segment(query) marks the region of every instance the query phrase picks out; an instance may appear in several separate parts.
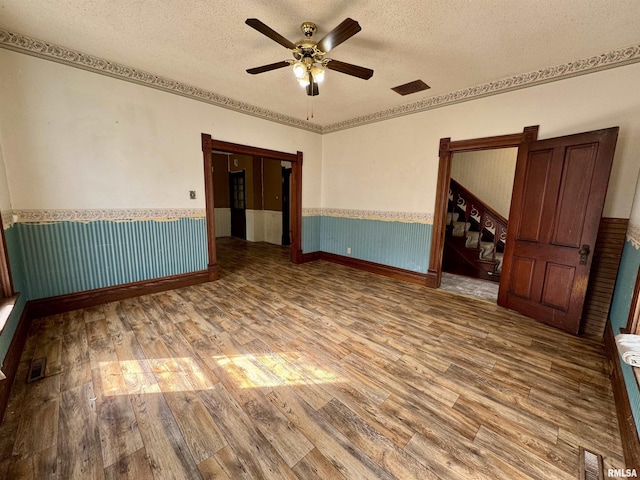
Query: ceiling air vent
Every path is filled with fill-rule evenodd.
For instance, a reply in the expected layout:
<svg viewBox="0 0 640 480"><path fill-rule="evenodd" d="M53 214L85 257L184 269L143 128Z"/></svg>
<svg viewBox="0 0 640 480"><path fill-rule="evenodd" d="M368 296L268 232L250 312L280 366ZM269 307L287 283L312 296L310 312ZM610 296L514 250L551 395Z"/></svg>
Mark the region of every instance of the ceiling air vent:
<svg viewBox="0 0 640 480"><path fill-rule="evenodd" d="M415 93L426 90L430 88L426 83L421 80L416 80L406 84L391 88L395 92L403 96Z"/></svg>

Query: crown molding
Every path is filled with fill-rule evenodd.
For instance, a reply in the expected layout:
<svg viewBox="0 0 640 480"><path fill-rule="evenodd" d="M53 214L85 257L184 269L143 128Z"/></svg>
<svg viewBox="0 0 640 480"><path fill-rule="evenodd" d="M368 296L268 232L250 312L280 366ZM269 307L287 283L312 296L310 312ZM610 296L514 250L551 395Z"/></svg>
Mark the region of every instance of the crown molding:
<svg viewBox="0 0 640 480"><path fill-rule="evenodd" d="M563 64L498 80L462 90L424 99L413 103L407 104L340 122L324 126L322 130L323 134L334 132L363 125L421 112L454 104L552 82L638 62L640 62L640 44L627 47Z"/></svg>
<svg viewBox="0 0 640 480"><path fill-rule="evenodd" d="M0 29L0 47L21 53L42 58L74 67L175 94L231 110L316 133L322 133L322 126L233 99L210 91L131 67L50 43L29 37L21 34Z"/></svg>
<svg viewBox="0 0 640 480"><path fill-rule="evenodd" d="M552 82L638 62L640 62L640 44L630 46L574 61L502 79L476 86L361 116L352 119L323 126L246 103L213 92L91 55L26 36L21 34L0 29L0 47L100 74L164 91L260 118L320 134L325 134L459 103Z"/></svg>

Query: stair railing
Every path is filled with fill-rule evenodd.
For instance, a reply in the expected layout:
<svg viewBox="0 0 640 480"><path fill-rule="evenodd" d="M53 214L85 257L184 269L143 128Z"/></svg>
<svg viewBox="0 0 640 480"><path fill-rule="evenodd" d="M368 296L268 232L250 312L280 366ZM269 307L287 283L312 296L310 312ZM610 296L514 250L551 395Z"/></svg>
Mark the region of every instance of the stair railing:
<svg viewBox="0 0 640 480"><path fill-rule="evenodd" d="M480 248L481 242L486 231L493 236L493 247L491 260L495 260L496 249L500 243L503 248L506 241L508 221L501 215L452 178L450 182L450 199L452 207L451 224L453 227L453 219L456 208L464 211L465 219L465 227L464 236L466 237L468 232L467 225L472 220L478 224L479 233L476 248Z"/></svg>

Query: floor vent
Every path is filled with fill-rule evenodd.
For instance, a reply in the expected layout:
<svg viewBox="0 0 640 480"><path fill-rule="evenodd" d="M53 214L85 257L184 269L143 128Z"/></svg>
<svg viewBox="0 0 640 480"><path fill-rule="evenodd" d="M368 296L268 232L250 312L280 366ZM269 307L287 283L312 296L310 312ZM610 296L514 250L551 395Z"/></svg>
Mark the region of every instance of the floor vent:
<svg viewBox="0 0 640 480"><path fill-rule="evenodd" d="M36 358L32 360L27 381L27 383L30 383L40 379L44 378L45 375L46 357L39 357L41 358Z"/></svg>
<svg viewBox="0 0 640 480"><path fill-rule="evenodd" d="M580 473L579 480L604 480L604 473L603 460L602 456L580 447L579 459L580 469Z"/></svg>

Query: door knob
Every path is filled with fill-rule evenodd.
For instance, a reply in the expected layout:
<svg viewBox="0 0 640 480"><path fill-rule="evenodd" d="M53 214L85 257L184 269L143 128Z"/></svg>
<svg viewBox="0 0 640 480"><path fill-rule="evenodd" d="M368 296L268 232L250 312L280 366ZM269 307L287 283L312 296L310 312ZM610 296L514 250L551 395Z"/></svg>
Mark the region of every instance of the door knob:
<svg viewBox="0 0 640 480"><path fill-rule="evenodd" d="M582 245L581 249L578 252L580 256L580 265L586 265L587 262L587 258L590 252L590 246L588 245Z"/></svg>

